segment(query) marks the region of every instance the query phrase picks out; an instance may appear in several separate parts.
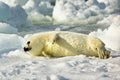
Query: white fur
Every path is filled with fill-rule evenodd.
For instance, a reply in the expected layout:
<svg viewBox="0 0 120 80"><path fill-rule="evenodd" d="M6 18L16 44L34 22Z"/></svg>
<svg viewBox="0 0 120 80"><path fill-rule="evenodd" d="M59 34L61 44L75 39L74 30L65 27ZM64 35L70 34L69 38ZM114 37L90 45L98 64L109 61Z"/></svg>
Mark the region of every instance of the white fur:
<svg viewBox="0 0 120 80"><path fill-rule="evenodd" d="M26 42L25 43L24 47L26 48L30 48L32 49L28 51L26 51L30 54L34 56L38 56L51 57L58 57L69 56L73 56L82 54L88 56L93 56L98 57L104 59L108 58L110 52L105 49L105 46L103 42L97 38L90 36L84 34L71 32L65 31L50 31L52 32L47 32L39 33L35 34L28 38ZM30 43L28 46L27 42L30 41Z"/></svg>

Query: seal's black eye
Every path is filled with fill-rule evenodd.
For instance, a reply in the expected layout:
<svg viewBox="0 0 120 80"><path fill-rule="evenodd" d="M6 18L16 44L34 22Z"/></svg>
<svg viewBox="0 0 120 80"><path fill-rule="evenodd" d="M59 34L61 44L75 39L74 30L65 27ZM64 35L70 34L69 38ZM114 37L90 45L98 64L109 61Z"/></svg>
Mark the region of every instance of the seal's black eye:
<svg viewBox="0 0 120 80"><path fill-rule="evenodd" d="M27 43L29 46L30 42L30 41L28 41Z"/></svg>

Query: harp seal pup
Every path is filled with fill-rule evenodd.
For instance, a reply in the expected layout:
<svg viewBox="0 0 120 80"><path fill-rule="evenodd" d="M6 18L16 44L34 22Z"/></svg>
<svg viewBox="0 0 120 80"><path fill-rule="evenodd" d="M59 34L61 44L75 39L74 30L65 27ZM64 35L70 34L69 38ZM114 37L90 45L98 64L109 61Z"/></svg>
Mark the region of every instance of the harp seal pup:
<svg viewBox="0 0 120 80"><path fill-rule="evenodd" d="M105 44L99 39L95 37L88 35L80 33L71 32L67 31L51 31L49 32L43 32L34 34L27 39L24 45L24 51L33 56L43 56L48 58L55 57L56 57L73 56L82 54L88 56L93 56L97 57L101 59L105 59L109 58L110 53L109 51L105 49Z"/></svg>

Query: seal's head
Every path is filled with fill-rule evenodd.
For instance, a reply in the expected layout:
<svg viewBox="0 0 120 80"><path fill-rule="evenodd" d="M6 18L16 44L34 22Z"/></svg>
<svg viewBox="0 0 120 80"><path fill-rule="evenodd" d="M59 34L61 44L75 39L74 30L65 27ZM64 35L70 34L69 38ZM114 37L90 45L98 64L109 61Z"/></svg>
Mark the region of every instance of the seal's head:
<svg viewBox="0 0 120 80"><path fill-rule="evenodd" d="M29 51L33 48L29 46L30 42L29 40L26 44L28 44L26 45L28 46L23 48L25 52Z"/></svg>
<svg viewBox="0 0 120 80"><path fill-rule="evenodd" d="M44 46L43 42L41 40L41 38L40 40L37 36L37 38L33 36L31 36L25 43L23 48L25 52L26 52L31 55L36 56L41 56L42 50Z"/></svg>

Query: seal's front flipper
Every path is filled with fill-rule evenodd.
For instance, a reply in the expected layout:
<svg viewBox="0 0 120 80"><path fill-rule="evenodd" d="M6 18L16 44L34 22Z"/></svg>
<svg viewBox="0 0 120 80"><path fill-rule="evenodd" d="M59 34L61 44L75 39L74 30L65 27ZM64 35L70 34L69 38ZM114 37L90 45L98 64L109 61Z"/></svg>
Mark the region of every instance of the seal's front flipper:
<svg viewBox="0 0 120 80"><path fill-rule="evenodd" d="M50 55L46 54L43 50L42 55L48 59L50 59Z"/></svg>

